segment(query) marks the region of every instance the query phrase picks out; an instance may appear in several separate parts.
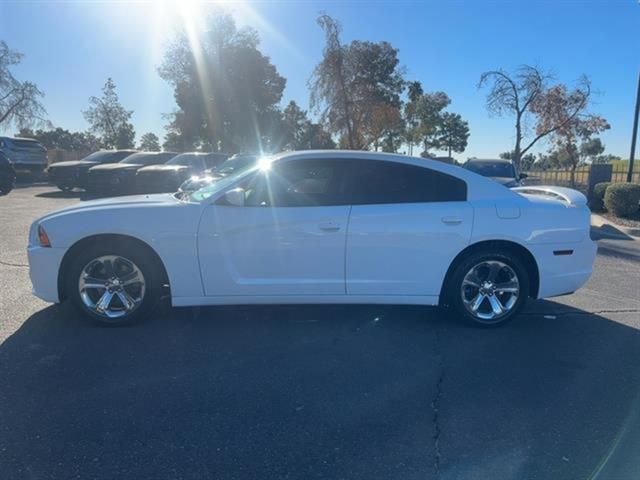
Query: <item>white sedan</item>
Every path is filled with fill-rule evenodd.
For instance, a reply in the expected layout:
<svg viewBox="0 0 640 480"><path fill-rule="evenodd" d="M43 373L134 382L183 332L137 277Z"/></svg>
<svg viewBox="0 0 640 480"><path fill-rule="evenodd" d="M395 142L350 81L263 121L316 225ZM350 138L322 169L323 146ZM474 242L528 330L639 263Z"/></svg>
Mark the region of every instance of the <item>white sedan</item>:
<svg viewBox="0 0 640 480"><path fill-rule="evenodd" d="M519 313L528 298L542 298L572 293L590 278L596 253L596 245L590 238L590 213L582 193L558 187L531 187L509 190L498 183L457 166L407 156L351 151L309 151L287 153L263 159L256 166L233 174L195 192L124 197L85 202L49 214L32 223L28 251L34 294L47 301L60 302L66 299L91 318L104 323L124 323L145 316L157 302L163 288L168 285L173 306L237 304L373 303L442 305L476 325L491 326L503 323Z"/></svg>

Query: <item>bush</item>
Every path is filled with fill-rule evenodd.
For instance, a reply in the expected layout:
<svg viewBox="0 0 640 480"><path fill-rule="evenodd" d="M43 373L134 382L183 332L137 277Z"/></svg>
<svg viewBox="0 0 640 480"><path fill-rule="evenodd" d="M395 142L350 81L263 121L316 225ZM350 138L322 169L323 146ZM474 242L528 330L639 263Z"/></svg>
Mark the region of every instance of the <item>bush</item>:
<svg viewBox="0 0 640 480"><path fill-rule="evenodd" d="M594 186L589 204L590 208L594 211L602 211L604 208L604 198L606 190L611 184L611 182L601 182L603 183L598 183Z"/></svg>
<svg viewBox="0 0 640 480"><path fill-rule="evenodd" d="M607 187L604 199L604 204L607 210L617 216L623 217L632 215L638 211L640 200L640 185L628 183L617 183Z"/></svg>

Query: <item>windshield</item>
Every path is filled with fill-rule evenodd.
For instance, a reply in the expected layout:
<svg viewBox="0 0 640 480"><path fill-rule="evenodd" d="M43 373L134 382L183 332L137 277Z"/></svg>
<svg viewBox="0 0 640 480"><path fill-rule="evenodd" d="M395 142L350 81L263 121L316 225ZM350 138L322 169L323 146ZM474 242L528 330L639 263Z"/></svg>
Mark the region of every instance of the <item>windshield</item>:
<svg viewBox="0 0 640 480"><path fill-rule="evenodd" d="M468 162L465 166L465 168L486 177L504 177L515 178L515 170L512 164L505 162Z"/></svg>
<svg viewBox="0 0 640 480"><path fill-rule="evenodd" d="M257 159L253 156L247 156L243 157L231 158L216 167L212 171L215 173L224 175L228 175L238 170L243 169L252 165L256 163Z"/></svg>
<svg viewBox="0 0 640 480"><path fill-rule="evenodd" d="M168 153L156 153L152 154L146 153L139 153L128 156L127 158L118 163L125 164L134 164L145 165L160 164L164 163L176 154L166 152Z"/></svg>
<svg viewBox="0 0 640 480"><path fill-rule="evenodd" d="M184 153L176 156L166 163L168 165L178 165L187 166L200 167L204 165L206 155L202 154L188 153Z"/></svg>
<svg viewBox="0 0 640 480"><path fill-rule="evenodd" d="M101 163L105 163L111 161L117 161L131 155L136 152L130 151L103 151L94 152L81 160L86 161Z"/></svg>

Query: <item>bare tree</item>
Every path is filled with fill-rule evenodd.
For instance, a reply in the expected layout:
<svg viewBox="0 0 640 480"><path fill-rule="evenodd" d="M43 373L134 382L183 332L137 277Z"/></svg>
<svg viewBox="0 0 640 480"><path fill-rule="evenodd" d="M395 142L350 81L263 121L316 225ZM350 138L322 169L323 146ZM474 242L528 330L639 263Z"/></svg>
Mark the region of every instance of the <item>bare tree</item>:
<svg viewBox="0 0 640 480"><path fill-rule="evenodd" d="M583 112L587 108L591 93L591 87L588 78L584 76L580 78L577 85L568 98L571 102L562 114L554 117L552 113L557 106L553 106L549 101L547 85L551 77L538 68L526 65L522 65L513 74L500 70L489 71L482 74L479 83L479 88L491 86L487 97L487 109L494 114L501 115L512 114L515 118L515 144L513 152L513 161L519 166L521 159L538 141L562 128ZM536 126L533 134L529 134L531 122L528 115L537 117Z"/></svg>
<svg viewBox="0 0 640 480"><path fill-rule="evenodd" d="M324 104L323 116L337 130L345 129L349 149L357 148L354 133L353 119L351 113L351 101L346 83L345 49L340 40L341 26L339 22L326 14L321 14L316 21L324 31L326 41L322 61L315 67L310 85L311 89L311 108L319 109Z"/></svg>
<svg viewBox="0 0 640 480"><path fill-rule="evenodd" d="M19 128L47 124L45 119L46 111L40 100L44 95L34 83L26 81L22 82L16 79L10 71L10 67L19 64L24 56L20 53L10 49L4 41L0 41L0 125L7 126L13 125Z"/></svg>
<svg viewBox="0 0 640 480"><path fill-rule="evenodd" d="M575 171L580 159L580 147L577 142L581 140L585 146L585 151L590 152L593 148L594 152L602 153L594 146L590 147L586 145L594 134L598 134L610 128L609 123L601 116L585 112L589 98L590 89L588 80L583 78L580 86L571 91L563 84L554 85L538 98L533 108L538 116L537 135L552 133L551 138L560 155L561 163L568 165L571 169L571 183L575 186Z"/></svg>

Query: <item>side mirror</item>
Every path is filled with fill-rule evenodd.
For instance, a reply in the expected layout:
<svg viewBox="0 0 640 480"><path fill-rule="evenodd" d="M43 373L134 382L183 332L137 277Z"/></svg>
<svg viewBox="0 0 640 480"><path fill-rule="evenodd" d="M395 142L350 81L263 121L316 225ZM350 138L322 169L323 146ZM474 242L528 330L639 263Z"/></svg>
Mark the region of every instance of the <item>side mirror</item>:
<svg viewBox="0 0 640 480"><path fill-rule="evenodd" d="M524 173L520 173L519 175L519 179L524 179L528 178L528 174Z"/></svg>
<svg viewBox="0 0 640 480"><path fill-rule="evenodd" d="M245 190L241 188L235 188L228 191L223 196L225 204L232 206L240 207L244 206L245 202Z"/></svg>

